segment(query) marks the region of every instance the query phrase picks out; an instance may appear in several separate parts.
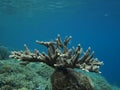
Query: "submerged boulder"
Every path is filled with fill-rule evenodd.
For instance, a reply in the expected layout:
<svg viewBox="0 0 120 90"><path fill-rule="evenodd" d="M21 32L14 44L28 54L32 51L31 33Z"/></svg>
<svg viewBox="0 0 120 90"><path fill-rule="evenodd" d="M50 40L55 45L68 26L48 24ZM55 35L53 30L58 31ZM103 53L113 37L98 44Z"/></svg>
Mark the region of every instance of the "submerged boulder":
<svg viewBox="0 0 120 90"><path fill-rule="evenodd" d="M53 90L93 90L94 84L93 86L92 80L88 77L81 73L79 73L75 71L74 70L69 68L70 69L57 69L53 74L51 77L52 89Z"/></svg>

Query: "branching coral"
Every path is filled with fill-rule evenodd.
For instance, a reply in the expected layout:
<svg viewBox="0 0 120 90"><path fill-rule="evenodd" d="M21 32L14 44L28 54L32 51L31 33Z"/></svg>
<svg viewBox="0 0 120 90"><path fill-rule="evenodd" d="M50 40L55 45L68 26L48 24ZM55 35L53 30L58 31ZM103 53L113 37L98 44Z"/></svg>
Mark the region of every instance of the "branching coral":
<svg viewBox="0 0 120 90"><path fill-rule="evenodd" d="M91 72L93 72L100 73L99 68L103 63L104 62L100 62L97 58L94 58L94 52L90 53L90 46L85 53L81 56L82 52L82 48L81 48L79 43L76 49L68 49L68 47L67 46L71 38L71 36L67 37L66 37L64 41L62 41L59 34L58 37L55 41L45 42L36 40L38 41L36 41L38 44L43 45L47 47L48 52L47 54L45 53L40 53L37 49L36 51L35 49L33 54L28 47L27 48L26 44L24 45L25 49L25 51L12 51L12 54L9 56L12 58L19 59L27 63L32 62L41 62L45 63L50 66L54 68L79 68L86 71Z"/></svg>

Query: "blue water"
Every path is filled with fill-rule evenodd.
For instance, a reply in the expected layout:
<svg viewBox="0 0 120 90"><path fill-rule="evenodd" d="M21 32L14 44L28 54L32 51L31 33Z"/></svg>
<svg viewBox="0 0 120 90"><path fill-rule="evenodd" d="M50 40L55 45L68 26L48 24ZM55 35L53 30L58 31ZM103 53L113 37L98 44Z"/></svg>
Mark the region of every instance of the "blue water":
<svg viewBox="0 0 120 90"><path fill-rule="evenodd" d="M24 0L21 0L23 4L15 4L16 6L14 6L14 1L13 6L15 7L11 7L11 5L7 5L10 7L6 8L3 8L8 4L1 4L4 3L9 3L7 2L3 2L6 0L1 0L0 3L0 43L1 43L13 50L13 49L18 50L23 49L23 44L25 43L32 49L36 48L40 49L41 47L35 43L35 40L39 40L46 41L53 40L57 37L57 33L61 35L62 39L66 36L72 35L72 39L70 44L71 48L72 46L76 46L79 42L85 51L90 45L91 49L95 51L95 55L99 60L104 61L104 65L101 67L100 72L101 70L103 76L111 83L120 86L120 55L119 57L120 51L120 0L68 0L70 1L64 0L50 0L52 1L46 0L47 1L41 0L38 4L36 0L35 1L32 7L32 3L27 4L29 6L27 6L23 8L24 2ZM17 5L20 7L18 8L14 8L18 6ZM25 4L26 5L26 1Z"/></svg>

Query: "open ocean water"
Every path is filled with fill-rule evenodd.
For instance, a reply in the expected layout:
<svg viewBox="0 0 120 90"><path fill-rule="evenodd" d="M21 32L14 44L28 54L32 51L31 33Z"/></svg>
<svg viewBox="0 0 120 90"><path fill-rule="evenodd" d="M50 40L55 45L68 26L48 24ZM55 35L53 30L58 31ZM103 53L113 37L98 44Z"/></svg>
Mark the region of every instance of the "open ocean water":
<svg viewBox="0 0 120 90"><path fill-rule="evenodd" d="M95 55L99 60L104 62L104 66L101 66L100 71L101 71L103 76L112 84L120 86L120 0L0 0L0 43L6 46L12 50L18 50L23 49L23 45L26 43L29 47L30 49L39 48L39 44L38 46L35 42L35 40L39 40L46 41L53 40L58 36L56 35L60 34L63 40L65 36L72 36L72 39L70 43L70 47L75 46L75 48L79 42L85 51L89 46L90 46L92 50L96 51L95 52Z"/></svg>

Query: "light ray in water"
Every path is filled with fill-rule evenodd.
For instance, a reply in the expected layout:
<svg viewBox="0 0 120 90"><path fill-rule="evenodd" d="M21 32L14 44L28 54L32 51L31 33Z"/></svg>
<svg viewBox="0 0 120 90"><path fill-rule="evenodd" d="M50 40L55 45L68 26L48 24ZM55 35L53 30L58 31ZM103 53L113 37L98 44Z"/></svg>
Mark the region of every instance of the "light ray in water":
<svg viewBox="0 0 120 90"><path fill-rule="evenodd" d="M78 5L82 5L84 3L83 0L68 0L70 1L66 0L0 0L0 13L7 14L15 14L20 12L35 11L36 11L36 10L41 12L45 11L49 11L52 10L50 11L57 9L65 8L66 7L70 7Z"/></svg>

